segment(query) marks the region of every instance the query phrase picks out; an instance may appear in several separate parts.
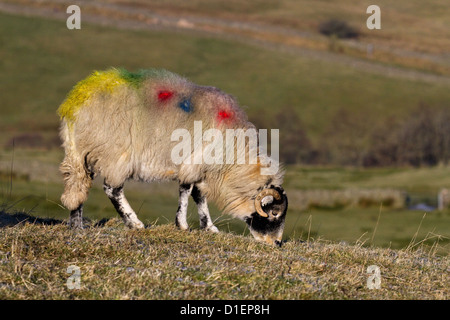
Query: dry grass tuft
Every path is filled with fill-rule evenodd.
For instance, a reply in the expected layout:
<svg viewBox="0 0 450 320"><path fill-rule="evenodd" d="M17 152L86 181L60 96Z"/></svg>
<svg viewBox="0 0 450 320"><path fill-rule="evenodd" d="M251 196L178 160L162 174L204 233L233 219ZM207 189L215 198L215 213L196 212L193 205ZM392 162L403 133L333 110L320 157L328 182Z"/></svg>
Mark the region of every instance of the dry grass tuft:
<svg viewBox="0 0 450 320"><path fill-rule="evenodd" d="M363 248L360 244L348 245L316 241L299 242L289 241L280 249L257 243L251 238L228 233L212 234L197 230L186 232L180 231L172 225L155 226L139 231L128 231L119 220L113 219L78 232L71 230L63 223L47 224L36 220L32 223L22 222L14 226L0 228L0 299L449 299L448 281L449 267L448 257L439 257L421 250L397 250L373 248ZM368 289L367 282L369 275L366 268L375 264L381 271L381 285L379 289ZM67 273L67 268L72 265L80 269L80 289L69 289L66 282L73 274Z"/></svg>

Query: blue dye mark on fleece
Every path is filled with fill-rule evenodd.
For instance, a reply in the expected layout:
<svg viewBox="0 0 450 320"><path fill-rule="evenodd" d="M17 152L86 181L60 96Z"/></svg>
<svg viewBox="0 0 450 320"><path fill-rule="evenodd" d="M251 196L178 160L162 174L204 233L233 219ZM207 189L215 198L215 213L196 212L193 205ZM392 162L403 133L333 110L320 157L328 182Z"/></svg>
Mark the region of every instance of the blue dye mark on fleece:
<svg viewBox="0 0 450 320"><path fill-rule="evenodd" d="M192 111L192 107L190 99L185 99L179 103L179 107L184 111L186 112L190 112Z"/></svg>

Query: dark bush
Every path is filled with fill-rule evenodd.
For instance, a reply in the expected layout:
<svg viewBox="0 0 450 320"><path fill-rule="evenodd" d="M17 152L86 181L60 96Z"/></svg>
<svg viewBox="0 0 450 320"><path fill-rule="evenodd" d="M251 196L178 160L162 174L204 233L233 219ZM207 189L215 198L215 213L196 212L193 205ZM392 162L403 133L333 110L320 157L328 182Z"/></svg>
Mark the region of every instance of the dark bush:
<svg viewBox="0 0 450 320"><path fill-rule="evenodd" d="M258 129L279 129L279 151L280 161L287 164L300 163L310 163L314 157L315 154L310 141L304 128L302 121L293 108L286 107L279 110L275 115L270 117L264 113L260 113L251 119ZM268 138L268 142L270 145L270 135ZM269 145L269 152L271 150Z"/></svg>
<svg viewBox="0 0 450 320"><path fill-rule="evenodd" d="M356 38L359 36L359 31L349 25L344 21L336 19L331 19L320 23L319 28L319 32L327 36L334 36L341 39Z"/></svg>
<svg viewBox="0 0 450 320"><path fill-rule="evenodd" d="M324 130L321 143L322 153L327 154L326 164L345 165L353 165L357 166L361 165L367 143L368 130L370 130L370 121L364 113L356 112L352 112L343 108L339 108L335 113Z"/></svg>
<svg viewBox="0 0 450 320"><path fill-rule="evenodd" d="M365 166L384 166L401 165L424 166L432 166L439 163L448 164L450 157L450 110L447 108L438 109L429 107L425 105L420 105L417 109L410 113L393 125L392 122L386 122L386 126L375 131L371 138L371 146L367 152L363 162Z"/></svg>
<svg viewBox="0 0 450 320"><path fill-rule="evenodd" d="M251 119L258 128L280 129L280 161L289 164L298 163L316 165L343 165L372 167L401 166L433 166L441 163L447 165L450 161L450 108L444 106L440 108L422 104L400 117L388 117L382 122L374 123L366 114L359 112L352 112L345 109L339 109L330 120L322 135L318 140L318 144L313 144L309 138L306 129L294 108L283 108L270 115L260 112Z"/></svg>
<svg viewBox="0 0 450 320"><path fill-rule="evenodd" d="M309 160L311 149L311 144L309 138L308 138L302 122L297 114L292 110L286 108L278 113L275 118L276 123L279 125L280 133L280 160L287 164L300 163L305 163Z"/></svg>

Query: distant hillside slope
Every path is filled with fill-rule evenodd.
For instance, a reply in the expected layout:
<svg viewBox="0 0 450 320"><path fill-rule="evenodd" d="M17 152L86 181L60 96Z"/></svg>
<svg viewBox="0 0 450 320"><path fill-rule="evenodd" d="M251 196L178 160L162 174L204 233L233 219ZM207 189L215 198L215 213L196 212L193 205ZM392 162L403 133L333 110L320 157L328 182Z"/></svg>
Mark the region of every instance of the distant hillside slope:
<svg viewBox="0 0 450 320"><path fill-rule="evenodd" d="M57 139L58 118L55 111L73 85L94 70L107 68L111 66L124 67L130 70L155 67L164 68L183 75L200 84L216 86L236 96L249 114L251 120L261 127L279 128L287 119L295 128L303 128L312 144L318 146L339 131L342 142L347 135L354 146L366 145L370 136L390 118L401 118L422 104L432 107L445 107L450 100L449 77L438 76L436 81L427 81L429 73L418 72L423 76L408 76L409 72L415 73L419 71L371 62L325 51L294 48L283 50L283 46L275 45L265 46L258 42L232 38L216 37L209 33L181 32L170 29L123 30L112 26L102 27L84 22L81 30L68 30L64 20L48 20L40 18L1 14L0 25L0 38L2 45L0 52L0 80L3 84L0 125L5 133L0 138L0 146L12 145L12 138L46 147L58 145ZM58 15L67 16L63 11L57 11ZM335 122L342 122L343 129Z"/></svg>
<svg viewBox="0 0 450 320"><path fill-rule="evenodd" d="M122 28L145 29L174 29L211 34L220 37L224 36L271 45L278 49L290 47L323 51L333 51L343 55L409 67L439 74L450 75L450 63L447 55L450 48L450 32L446 27L450 22L447 14L448 6L445 0L415 1L404 0L395 2L384 0L376 2L381 12L381 30L369 30L366 26L366 20L371 15L366 13L367 8L374 3L367 0L356 3L351 0L345 0L337 2L302 0L283 0L274 2L269 0L237 1L222 0L194 1L173 0L165 1L125 0L120 1L98 0L94 1L79 1L84 21L107 25L114 25ZM1 0L0 10L36 15L67 19L66 8L73 3L68 0L42 0L38 2L31 0ZM331 20L338 20L347 24L358 35L357 39L339 41L325 37L319 32L321 24ZM371 68L367 63L364 68Z"/></svg>

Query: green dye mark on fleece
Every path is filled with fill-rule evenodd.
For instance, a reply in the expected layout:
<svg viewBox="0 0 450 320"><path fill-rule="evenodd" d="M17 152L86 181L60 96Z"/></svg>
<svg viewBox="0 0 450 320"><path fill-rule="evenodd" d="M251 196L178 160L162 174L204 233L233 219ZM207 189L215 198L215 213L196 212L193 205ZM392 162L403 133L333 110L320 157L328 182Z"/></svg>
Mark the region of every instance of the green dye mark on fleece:
<svg viewBox="0 0 450 320"><path fill-rule="evenodd" d="M125 69L121 68L122 69L118 69L119 74L121 78L125 80L128 84L136 88L139 88L146 77L146 70L140 70L137 72L131 72Z"/></svg>
<svg viewBox="0 0 450 320"><path fill-rule="evenodd" d="M143 82L147 79L151 78L156 79L166 79L178 77L177 75L173 73L163 69L142 69L135 72L131 72L122 68L117 70L121 77L128 82L128 84L136 88L139 88Z"/></svg>
<svg viewBox="0 0 450 320"><path fill-rule="evenodd" d="M89 76L75 85L59 108L58 113L61 119L65 119L68 121L74 121L77 113L85 102L98 93L112 93L115 88L128 82L120 76L118 70L112 69L106 71L95 71Z"/></svg>
<svg viewBox="0 0 450 320"><path fill-rule="evenodd" d="M139 88L144 81L145 80L151 77L155 77L157 73L157 71L152 69L147 70L143 69L136 72L131 72L125 69L122 68L118 70L118 71L120 75L127 83L135 88Z"/></svg>

